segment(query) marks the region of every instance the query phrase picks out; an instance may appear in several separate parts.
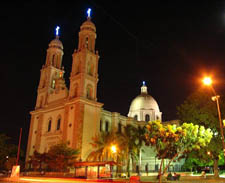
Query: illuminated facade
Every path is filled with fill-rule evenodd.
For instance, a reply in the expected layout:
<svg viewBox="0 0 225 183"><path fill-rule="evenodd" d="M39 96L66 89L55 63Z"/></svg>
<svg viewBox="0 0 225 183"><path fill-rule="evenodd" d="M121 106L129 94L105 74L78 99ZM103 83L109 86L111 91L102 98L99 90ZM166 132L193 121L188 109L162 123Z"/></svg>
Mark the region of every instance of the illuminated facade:
<svg viewBox="0 0 225 183"><path fill-rule="evenodd" d="M157 103L151 96L147 94L147 88L144 84L141 88L142 92L138 99L133 101L131 105L128 117L120 115L120 113L107 111L102 108L103 104L97 101L98 66L99 60L98 51L95 50L96 32L96 28L89 15L87 19L80 27L78 48L74 52L72 56L72 67L70 75L70 87L68 89L65 83L64 74L64 69L62 65L63 55L63 45L59 38L58 34L59 28L56 29L56 38L50 42L47 51L45 63L40 72L40 80L37 92L36 109L30 112L31 116L30 127L27 147L26 160L32 155L35 150L41 153L48 151L51 146L61 142L66 142L70 147L81 150L81 160L85 161L87 157L92 150L90 143L95 135L103 131L118 131L123 126L130 124L137 124L138 122L134 119L135 115L139 115L138 120L144 120L143 116L149 115L149 120L161 119L161 114ZM154 170L156 162L155 158L155 154L151 149L151 153L147 155L143 155L143 168L146 162L150 163L150 170ZM145 108L137 109L137 105L142 104ZM146 101L139 101L146 97ZM154 160L151 164L150 160Z"/></svg>

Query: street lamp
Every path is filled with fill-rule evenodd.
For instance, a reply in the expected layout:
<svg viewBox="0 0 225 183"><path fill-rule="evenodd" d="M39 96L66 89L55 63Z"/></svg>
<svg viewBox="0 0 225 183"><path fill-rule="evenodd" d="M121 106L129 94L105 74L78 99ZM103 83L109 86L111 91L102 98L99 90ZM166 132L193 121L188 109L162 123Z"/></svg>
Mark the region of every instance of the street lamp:
<svg viewBox="0 0 225 183"><path fill-rule="evenodd" d="M112 145L111 148L112 153L116 153L117 151L117 149L115 145Z"/></svg>
<svg viewBox="0 0 225 183"><path fill-rule="evenodd" d="M211 88L214 95L213 97L212 95L212 100L216 102L218 115L220 127L220 129L222 140L223 149L224 157L224 161L225 159L225 146L224 139L223 126L223 122L222 122L220 109L219 100L220 96L216 94L216 92L214 88L213 89L212 81L210 77L206 77L203 79L203 83Z"/></svg>

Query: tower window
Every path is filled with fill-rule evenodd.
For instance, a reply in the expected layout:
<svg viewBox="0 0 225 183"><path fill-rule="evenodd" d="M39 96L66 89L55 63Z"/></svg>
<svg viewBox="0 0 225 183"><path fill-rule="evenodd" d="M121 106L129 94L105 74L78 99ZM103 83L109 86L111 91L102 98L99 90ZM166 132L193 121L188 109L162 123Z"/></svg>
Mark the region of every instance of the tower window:
<svg viewBox="0 0 225 183"><path fill-rule="evenodd" d="M122 124L120 123L118 123L118 133L121 133L122 131Z"/></svg>
<svg viewBox="0 0 225 183"><path fill-rule="evenodd" d="M92 76L94 75L94 64L90 61L89 63L88 61L87 69L87 73Z"/></svg>
<svg viewBox="0 0 225 183"><path fill-rule="evenodd" d="M108 132L109 132L109 122L107 120L105 123L105 131Z"/></svg>
<svg viewBox="0 0 225 183"><path fill-rule="evenodd" d="M63 72L61 72L63 71L59 72L59 77L62 78L63 76Z"/></svg>
<svg viewBox="0 0 225 183"><path fill-rule="evenodd" d="M53 80L52 83L52 88L55 89L55 80Z"/></svg>
<svg viewBox="0 0 225 183"><path fill-rule="evenodd" d="M100 133L102 130L102 120L100 120Z"/></svg>
<svg viewBox="0 0 225 183"><path fill-rule="evenodd" d="M88 84L87 89L86 93L87 91L86 95L88 99L92 99L92 92L93 90L91 85L89 85Z"/></svg>
<svg viewBox="0 0 225 183"><path fill-rule="evenodd" d="M61 122L61 118L59 118L57 122L57 126L56 130L59 130L60 128Z"/></svg>
<svg viewBox="0 0 225 183"><path fill-rule="evenodd" d="M52 58L52 65L55 66L55 55L53 55Z"/></svg>
<svg viewBox="0 0 225 183"><path fill-rule="evenodd" d="M47 131L50 132L51 130L51 125L52 121L50 119L48 123L48 127Z"/></svg>
<svg viewBox="0 0 225 183"><path fill-rule="evenodd" d="M146 114L145 116L145 120L146 122L150 121L150 117L149 114Z"/></svg>
<svg viewBox="0 0 225 183"><path fill-rule="evenodd" d="M136 115L135 114L134 118L137 122L138 119L138 116Z"/></svg>
<svg viewBox="0 0 225 183"><path fill-rule="evenodd" d="M86 37L85 44L86 49L88 46L88 37Z"/></svg>

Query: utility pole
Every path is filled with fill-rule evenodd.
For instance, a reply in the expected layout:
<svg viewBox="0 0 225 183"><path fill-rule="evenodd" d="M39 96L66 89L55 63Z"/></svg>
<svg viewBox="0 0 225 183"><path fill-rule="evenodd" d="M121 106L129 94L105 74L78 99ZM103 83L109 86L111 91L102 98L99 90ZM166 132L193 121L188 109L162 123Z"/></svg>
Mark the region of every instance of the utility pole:
<svg viewBox="0 0 225 183"><path fill-rule="evenodd" d="M22 129L21 127L20 129L20 133L18 147L17 156L16 165L18 165L19 159L20 149L21 143Z"/></svg>

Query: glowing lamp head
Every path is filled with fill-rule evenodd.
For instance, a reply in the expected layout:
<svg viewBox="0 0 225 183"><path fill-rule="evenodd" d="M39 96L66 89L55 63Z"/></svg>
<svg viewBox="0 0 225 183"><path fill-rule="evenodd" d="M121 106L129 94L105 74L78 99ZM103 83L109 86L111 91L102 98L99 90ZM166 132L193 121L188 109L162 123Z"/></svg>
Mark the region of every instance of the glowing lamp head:
<svg viewBox="0 0 225 183"><path fill-rule="evenodd" d="M144 80L142 83L144 87L146 83L145 82Z"/></svg>
<svg viewBox="0 0 225 183"><path fill-rule="evenodd" d="M89 7L87 11L88 18L90 18L91 10Z"/></svg>
<svg viewBox="0 0 225 183"><path fill-rule="evenodd" d="M60 27L58 25L55 30L56 30L56 36L59 36L59 31Z"/></svg>
<svg viewBox="0 0 225 183"><path fill-rule="evenodd" d="M203 79L203 83L206 85L208 85L208 86L212 84L212 81L210 77L206 77Z"/></svg>
<svg viewBox="0 0 225 183"><path fill-rule="evenodd" d="M114 153L118 152L117 151L117 149L115 145L112 145L111 147L111 151Z"/></svg>

